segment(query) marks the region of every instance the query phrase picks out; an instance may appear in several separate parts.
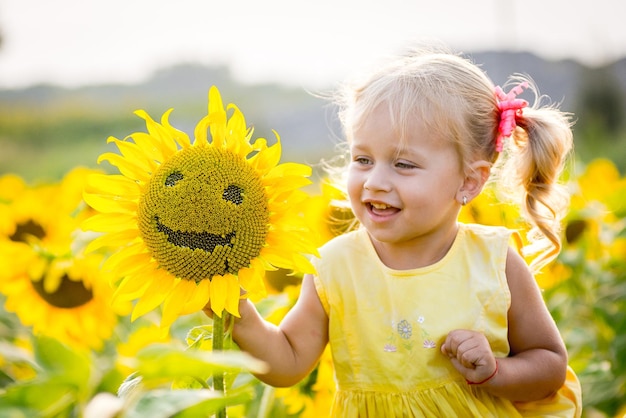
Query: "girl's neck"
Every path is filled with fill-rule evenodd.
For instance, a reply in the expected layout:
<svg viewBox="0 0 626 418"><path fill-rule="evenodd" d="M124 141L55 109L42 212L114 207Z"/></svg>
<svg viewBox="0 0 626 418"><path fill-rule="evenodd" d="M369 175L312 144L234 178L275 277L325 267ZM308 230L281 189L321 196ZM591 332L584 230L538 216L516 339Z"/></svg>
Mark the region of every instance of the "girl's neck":
<svg viewBox="0 0 626 418"><path fill-rule="evenodd" d="M456 222L448 228L442 228L432 233L410 241L409 242L393 243L377 241L370 236L370 240L382 263L388 267L395 270L407 270L425 267L436 263L444 258L454 243L458 230L458 225Z"/></svg>

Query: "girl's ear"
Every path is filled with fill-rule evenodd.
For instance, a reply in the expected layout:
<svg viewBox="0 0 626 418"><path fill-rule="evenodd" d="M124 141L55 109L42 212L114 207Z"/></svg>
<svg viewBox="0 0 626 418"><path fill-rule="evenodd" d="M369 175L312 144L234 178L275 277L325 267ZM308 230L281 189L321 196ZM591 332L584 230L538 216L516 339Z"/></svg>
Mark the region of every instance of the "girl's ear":
<svg viewBox="0 0 626 418"><path fill-rule="evenodd" d="M463 182L457 193L456 200L462 204L468 203L477 196L479 195L488 179L490 174L491 166L492 166L488 161L480 160L470 164L465 174L465 177Z"/></svg>

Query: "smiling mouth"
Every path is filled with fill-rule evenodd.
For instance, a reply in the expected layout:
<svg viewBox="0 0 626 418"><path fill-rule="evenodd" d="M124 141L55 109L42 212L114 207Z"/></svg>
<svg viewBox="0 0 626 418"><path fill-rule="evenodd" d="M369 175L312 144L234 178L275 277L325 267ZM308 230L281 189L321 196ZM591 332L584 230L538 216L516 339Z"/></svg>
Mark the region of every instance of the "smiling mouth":
<svg viewBox="0 0 626 418"><path fill-rule="evenodd" d="M366 204L368 211L374 215L381 216L387 216L392 215L400 211L399 209L389 205L382 203L371 202Z"/></svg>
<svg viewBox="0 0 626 418"><path fill-rule="evenodd" d="M212 253L216 246L227 246L232 248L233 246L232 240L236 234L234 231L224 235L213 234L206 232L194 232L176 231L159 222L159 217L155 217L156 225L158 231L164 233L167 237L168 242L179 247L189 248L193 250L200 249Z"/></svg>
<svg viewBox="0 0 626 418"><path fill-rule="evenodd" d="M386 204L381 203L371 202L369 205L374 209L380 210L384 210L385 209L390 208L390 206Z"/></svg>

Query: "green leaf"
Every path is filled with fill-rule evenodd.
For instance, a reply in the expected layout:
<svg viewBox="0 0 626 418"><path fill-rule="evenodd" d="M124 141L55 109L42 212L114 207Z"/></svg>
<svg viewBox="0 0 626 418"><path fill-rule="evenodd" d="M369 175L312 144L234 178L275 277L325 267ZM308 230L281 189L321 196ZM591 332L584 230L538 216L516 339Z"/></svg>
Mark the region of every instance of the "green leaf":
<svg viewBox="0 0 626 418"><path fill-rule="evenodd" d="M90 363L90 359L82 353L80 353L52 338L41 336L35 339L34 344L35 359L47 375L54 377L60 382L71 384L79 388L84 388L88 386L91 372Z"/></svg>
<svg viewBox="0 0 626 418"><path fill-rule="evenodd" d="M210 399L200 402L181 411L175 415L175 418L195 418L205 416L212 414L225 407L243 404L248 402L254 398L254 391L250 388L239 388L239 389L229 391L227 395L221 399Z"/></svg>
<svg viewBox="0 0 626 418"><path fill-rule="evenodd" d="M205 389L199 390L173 390L159 389L145 393L134 406L133 408L124 414L124 418L169 418L182 411L200 404L205 405L206 409L202 409L202 416L208 416L217 409L225 406L226 402L221 393Z"/></svg>
<svg viewBox="0 0 626 418"><path fill-rule="evenodd" d="M41 413L34 415L30 414L29 416L53 416L68 408L77 401L74 391L70 387L51 382L31 381L31 382L14 385L7 388L0 400L0 409L3 410L6 406L36 410Z"/></svg>
<svg viewBox="0 0 626 418"><path fill-rule="evenodd" d="M228 372L249 371L259 373L266 371L266 364L242 352L212 352L193 350L184 350L161 344L154 344L143 349L137 354L138 364L138 372L144 379L163 378L175 378L185 376L191 376L206 379L214 373L219 372Z"/></svg>

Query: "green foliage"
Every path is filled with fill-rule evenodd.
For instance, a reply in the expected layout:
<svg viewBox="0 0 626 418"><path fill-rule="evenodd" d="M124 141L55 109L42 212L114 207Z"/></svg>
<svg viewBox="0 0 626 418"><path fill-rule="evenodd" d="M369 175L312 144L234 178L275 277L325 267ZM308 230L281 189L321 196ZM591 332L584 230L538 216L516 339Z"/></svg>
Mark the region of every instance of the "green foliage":
<svg viewBox="0 0 626 418"><path fill-rule="evenodd" d="M571 366L576 370L582 384L585 409L589 414L593 411L616 417L626 404L626 359L623 354L626 350L626 177L620 177L612 162L598 160L588 165L586 171L573 180L575 184L571 210L567 218L564 247L557 261L564 269L564 280L545 291L546 301L567 343Z"/></svg>
<svg viewBox="0 0 626 418"><path fill-rule="evenodd" d="M26 416L33 416L33 411L37 411L37 416L48 417L55 417L74 416L79 405L83 405L91 398L91 375L96 372L90 358L83 353L73 350L53 339L45 337L39 337L34 340L35 364L38 371L37 376L34 380L19 381L7 386L6 391L0 395L0 409L9 408L17 413L22 413Z"/></svg>
<svg viewBox="0 0 626 418"><path fill-rule="evenodd" d="M119 394L126 402L119 418L145 417L183 417L208 416L225 407L247 403L253 398L254 393L250 381L242 380L240 385L228 385L228 391L224 393L211 389L209 383L211 378L216 372L223 373L237 374L243 371L249 372L263 370L265 365L242 352L215 352L192 349L183 350L168 344L157 344L146 347L136 357L138 372L130 376L120 387Z"/></svg>
<svg viewBox="0 0 626 418"><path fill-rule="evenodd" d="M244 353L235 351L216 353L194 349L183 349L171 344L154 344L143 349L134 360L138 371L130 376L119 386L120 402L116 417L122 418L145 417L191 417L211 415L220 408L247 403L253 399L254 393L251 379L241 379L229 386L227 394L213 390L209 386L211 376L216 372L229 372L232 376L240 373L265 370L263 364ZM96 398L101 381L106 375L101 362L91 353L72 348L48 337L36 337L34 341L34 354L33 359L8 344L2 345L1 357L15 361L19 359L31 362L36 370L36 376L32 379L9 381L0 392L0 408L2 416L47 417L82 417L89 403ZM179 383L178 387L174 387L175 380L188 378L200 384L185 388Z"/></svg>

